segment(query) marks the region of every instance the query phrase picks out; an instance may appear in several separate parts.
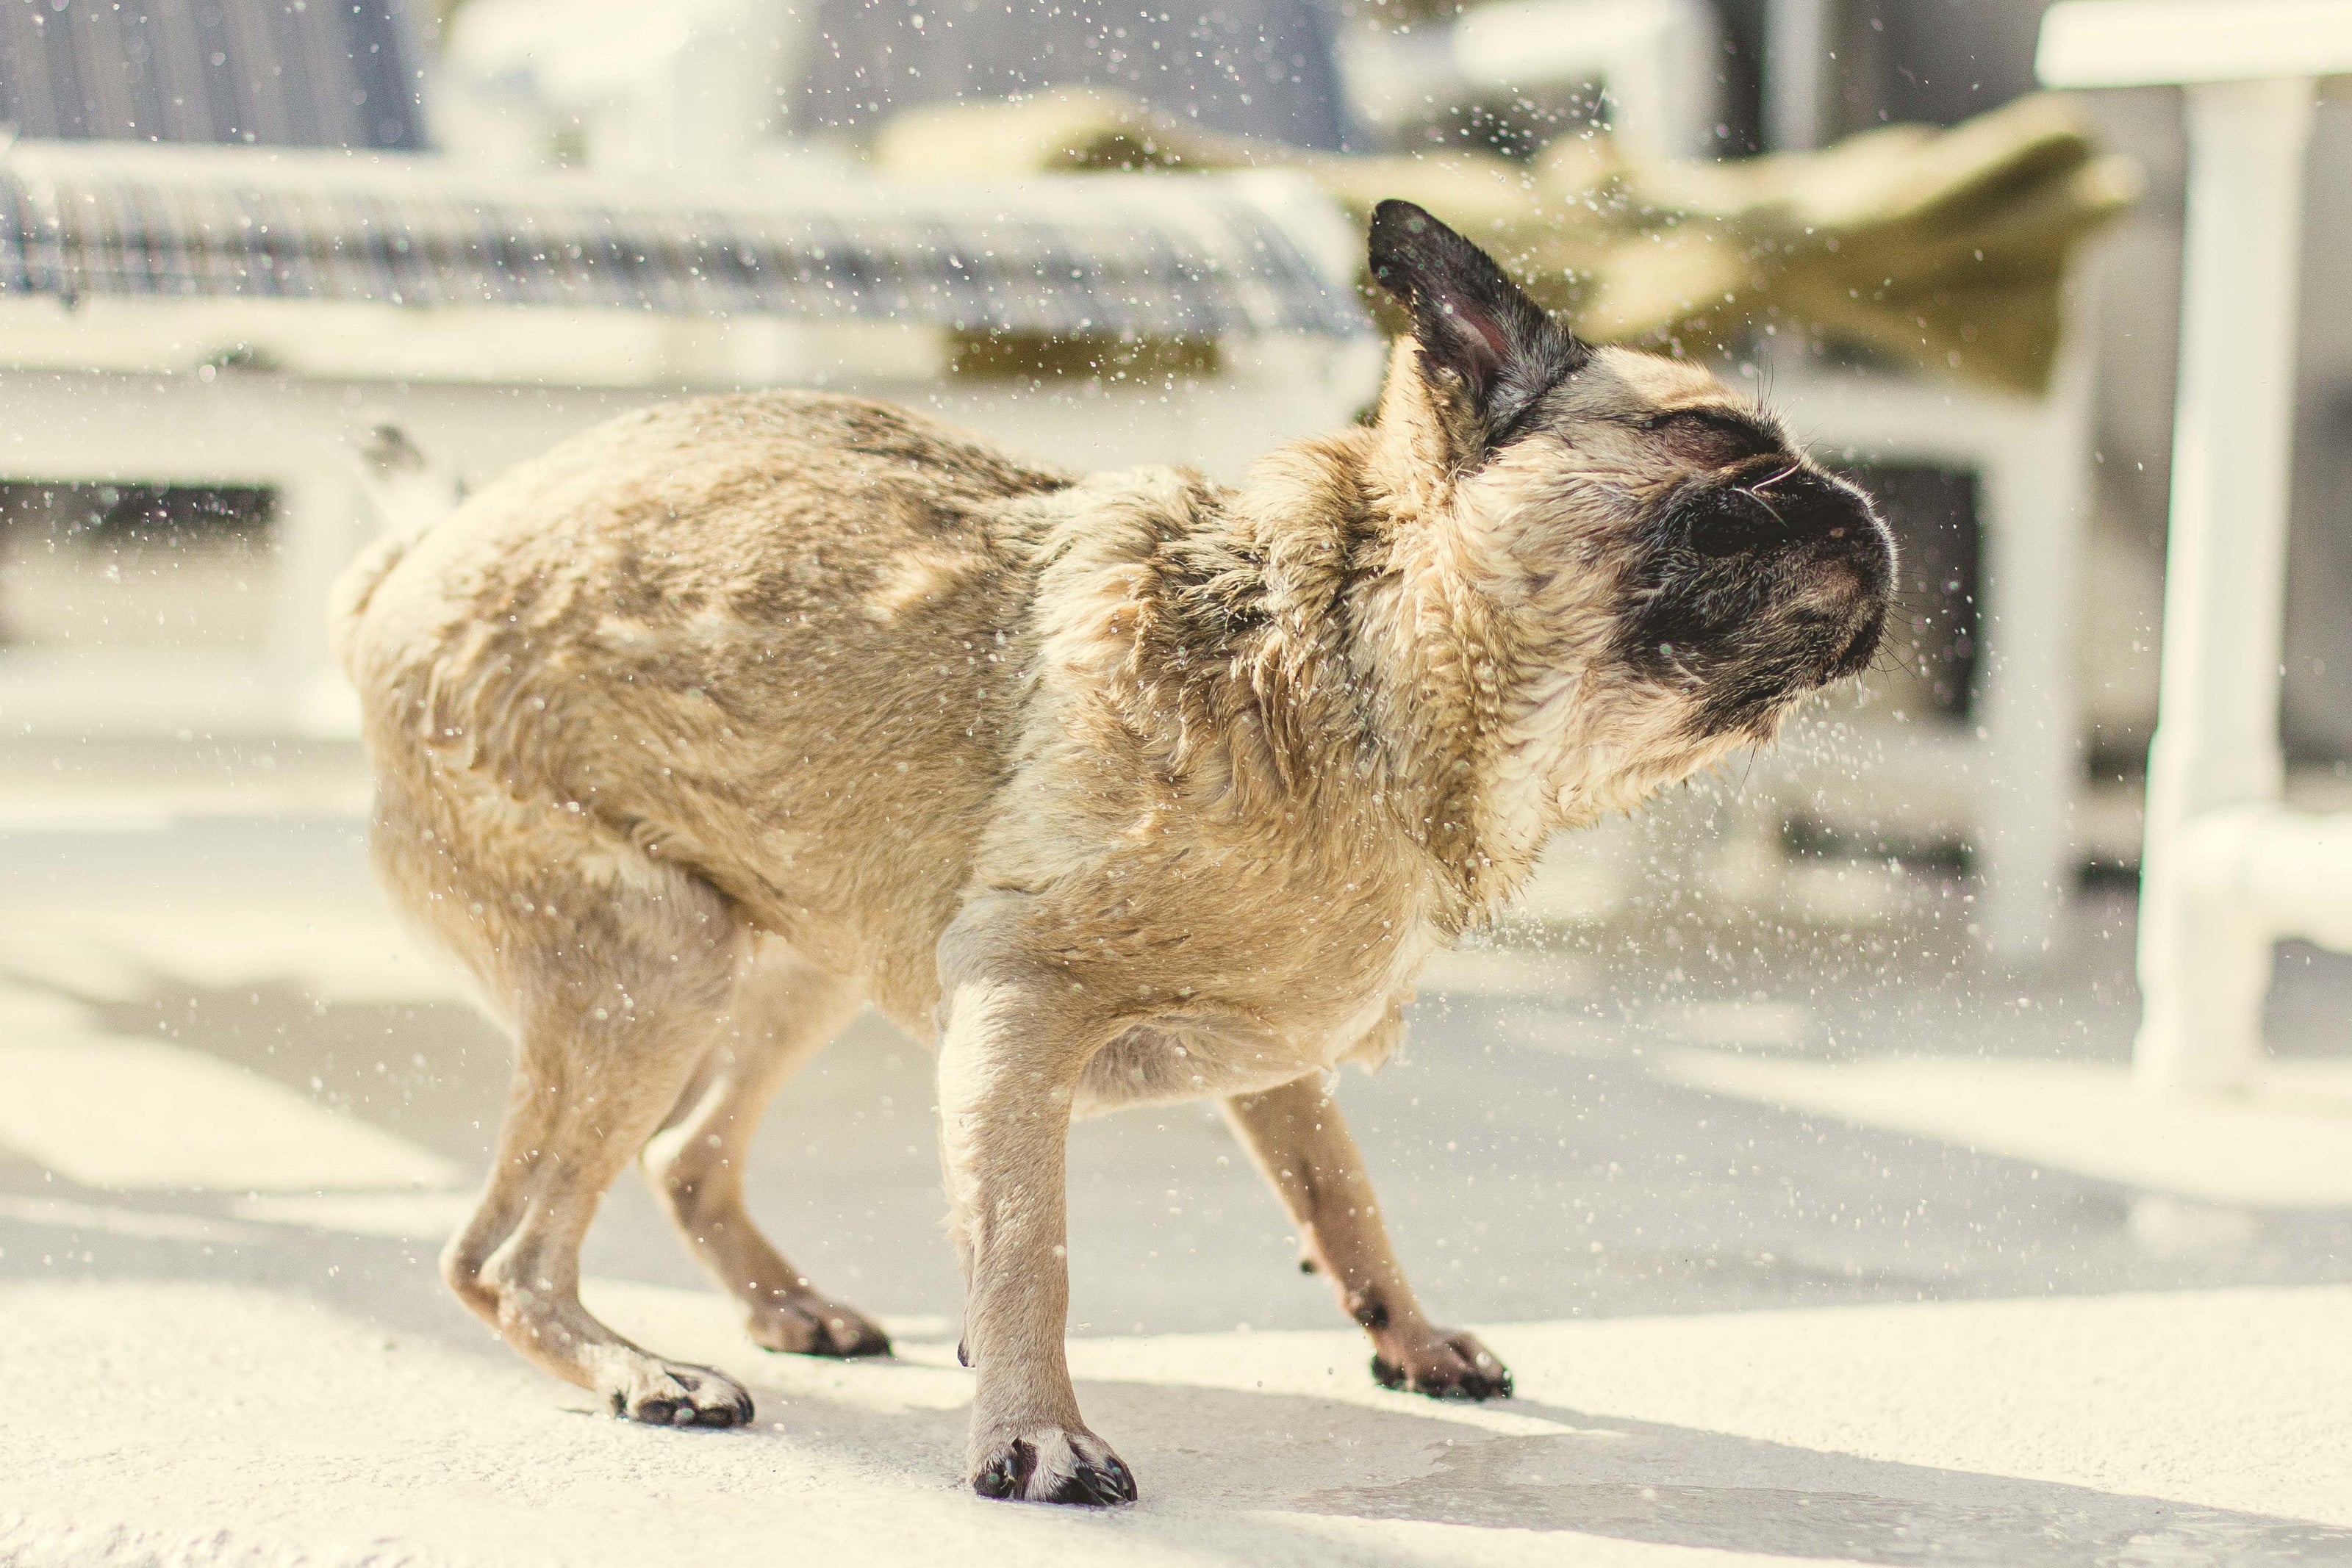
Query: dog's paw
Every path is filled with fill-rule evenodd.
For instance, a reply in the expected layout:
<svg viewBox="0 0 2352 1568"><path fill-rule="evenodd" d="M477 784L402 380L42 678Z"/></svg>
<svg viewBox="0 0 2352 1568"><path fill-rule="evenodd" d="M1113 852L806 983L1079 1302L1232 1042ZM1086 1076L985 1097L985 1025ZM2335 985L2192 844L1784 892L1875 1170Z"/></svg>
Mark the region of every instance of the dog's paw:
<svg viewBox="0 0 2352 1568"><path fill-rule="evenodd" d="M1439 1398L1477 1400L1512 1396L1513 1380L1509 1370L1489 1351L1468 1333L1430 1330L1426 1337L1407 1345L1385 1348L1371 1358L1372 1377L1383 1387L1403 1390Z"/></svg>
<svg viewBox="0 0 2352 1568"><path fill-rule="evenodd" d="M855 1310L815 1295L792 1301L763 1302L749 1311L745 1331L753 1343L769 1351L840 1358L887 1356L893 1349L883 1328Z"/></svg>
<svg viewBox="0 0 2352 1568"><path fill-rule="evenodd" d="M727 1427L750 1425L754 1416L754 1404L749 1392L724 1374L704 1367L633 1357L603 1389L614 1416L657 1426Z"/></svg>
<svg viewBox="0 0 2352 1568"><path fill-rule="evenodd" d="M1088 1431L1047 1426L1023 1427L998 1427L975 1437L971 1482L977 1494L994 1499L1104 1507L1134 1502L1139 1494L1132 1474L1108 1445Z"/></svg>

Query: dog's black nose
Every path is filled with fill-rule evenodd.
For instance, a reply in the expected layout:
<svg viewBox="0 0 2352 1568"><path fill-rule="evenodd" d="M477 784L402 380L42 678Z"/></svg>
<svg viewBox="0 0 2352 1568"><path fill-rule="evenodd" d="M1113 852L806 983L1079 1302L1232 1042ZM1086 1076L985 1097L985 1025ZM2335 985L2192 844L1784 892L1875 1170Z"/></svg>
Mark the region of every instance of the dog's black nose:
<svg viewBox="0 0 2352 1568"><path fill-rule="evenodd" d="M1748 483L1721 483L1685 500L1684 518L1690 545L1699 554L1717 559L1770 550L1805 541L1864 549L1880 545L1880 528L1865 497L1853 487L1825 475L1797 467Z"/></svg>
<svg viewBox="0 0 2352 1568"><path fill-rule="evenodd" d="M1704 556L1720 559L1785 544L1795 536L1784 514L1749 490L1733 487L1713 492L1692 507L1687 515L1688 538L1692 548Z"/></svg>

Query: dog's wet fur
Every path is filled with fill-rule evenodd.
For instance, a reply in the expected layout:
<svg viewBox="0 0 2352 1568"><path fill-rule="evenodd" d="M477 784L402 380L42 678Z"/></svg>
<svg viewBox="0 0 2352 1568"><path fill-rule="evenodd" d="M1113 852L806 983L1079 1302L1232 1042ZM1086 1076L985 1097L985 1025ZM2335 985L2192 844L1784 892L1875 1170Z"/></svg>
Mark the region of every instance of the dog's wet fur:
<svg viewBox="0 0 2352 1568"><path fill-rule="evenodd" d="M1328 1083L1334 1064L1387 1057L1422 959L1507 901L1551 833L1622 810L1774 731L1799 699L1868 662L1886 608L1893 547L1865 497L1810 462L1774 419L1693 365L1580 342L1534 306L1482 252L1416 207L1388 202L1370 226L1372 273L1410 311L1373 423L1274 451L1234 489L1168 466L1079 476L1027 465L902 409L791 392L685 402L619 419L507 476L435 523L377 547L339 587L338 648L362 695L377 795L373 856L394 899L465 964L517 1040L518 1068L487 1192L442 1260L449 1284L522 1354L640 1421L727 1427L751 1418L750 1396L726 1375L635 1346L587 1314L577 1296L577 1247L604 1190L633 1158L765 1348L832 1356L887 1354L875 1322L819 1292L752 1228L741 1200L742 1155L764 1104L866 1002L935 1049L951 1228L968 1284L965 1344L978 1378L967 1478L984 1495L1091 1504L1132 1500L1134 1479L1082 1419L1065 1364L1065 1133L1072 1114L1145 1103L1216 1097L1372 1349L1380 1382L1444 1397L1507 1396L1510 1375L1474 1336L1432 1324L1402 1273Z"/></svg>

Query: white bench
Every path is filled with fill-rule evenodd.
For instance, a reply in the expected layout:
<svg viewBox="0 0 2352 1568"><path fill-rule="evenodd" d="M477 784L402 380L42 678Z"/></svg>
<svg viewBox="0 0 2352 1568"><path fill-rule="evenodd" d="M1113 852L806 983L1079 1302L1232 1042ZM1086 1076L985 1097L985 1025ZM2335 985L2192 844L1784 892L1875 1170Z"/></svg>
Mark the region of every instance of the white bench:
<svg viewBox="0 0 2352 1568"><path fill-rule="evenodd" d="M2189 156L2182 323L2158 728L2150 755L2137 954L2144 1013L2136 1049L2136 1071L2151 1088L2212 1091L2242 1086L2262 1058L2262 1012L2276 941L2292 936L2352 949L2352 817L2303 815L2284 809L2279 731L2280 664L2305 167L2316 78L2352 71L2352 0L2066 0L2045 16L2037 65L2048 86L2088 89L2173 84L2186 87Z"/></svg>
<svg viewBox="0 0 2352 1568"><path fill-rule="evenodd" d="M1979 541L1973 679L1963 717L1878 711L1804 716L1750 782L1755 805L1780 817L1803 816L1864 837L1913 842L1952 838L1966 843L1978 888L1967 925L1990 954L2007 962L2032 962L2050 950L2080 864L2074 823L2084 779L2082 706L2075 662L2081 556L2089 517L2092 363L2079 331L2071 334L2046 392L2038 397L1887 372L1824 369L1794 353L1764 369L1762 393L1815 453L1828 461L1925 465L1974 475Z"/></svg>
<svg viewBox="0 0 2352 1568"><path fill-rule="evenodd" d="M862 181L850 187L706 191L544 176L511 183L425 158L247 149L19 143L0 156L0 184L12 206L0 245L0 478L41 483L263 486L276 495L274 580L254 606L260 652L12 648L0 653L0 719L13 735L269 736L343 729L349 700L327 657L327 587L375 525L358 508L352 451L375 423L396 423L436 459L477 483L607 416L656 398L741 388L813 384L910 402L1045 460L1086 469L1176 461L1229 478L1272 444L1342 424L1376 392L1383 350L1354 294L1360 240L1345 214L1303 178L1284 174L1076 177L949 191ZM1214 348L1164 373L1034 381L950 374L964 317L1032 338L1174 334ZM603 272L530 267L566 243L619 246ZM239 228L284 230L274 246L237 244ZM762 271L729 273L739 253L761 256Z"/></svg>

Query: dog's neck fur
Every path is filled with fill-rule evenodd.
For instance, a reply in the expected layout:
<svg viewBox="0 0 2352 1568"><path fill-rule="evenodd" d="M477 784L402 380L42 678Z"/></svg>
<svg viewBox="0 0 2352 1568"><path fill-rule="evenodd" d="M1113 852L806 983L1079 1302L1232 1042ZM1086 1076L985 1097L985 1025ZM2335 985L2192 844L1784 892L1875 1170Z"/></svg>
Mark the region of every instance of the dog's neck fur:
<svg viewBox="0 0 2352 1568"><path fill-rule="evenodd" d="M1160 548L1157 621L1139 645L1139 695L1153 707L1173 704L1174 765L1209 747L1225 751L1215 770L1230 810L1315 811L1324 822L1359 824L1411 843L1425 871L1430 918L1450 936L1490 917L1522 884L1549 832L1566 820L1524 718L1560 680L1543 662L1554 653L1528 626L1517 566L1456 507L1456 479L1475 459L1464 444L1477 434L1422 377L1410 340L1401 344L1376 424L1292 444L1264 459L1241 489L1218 496Z"/></svg>

